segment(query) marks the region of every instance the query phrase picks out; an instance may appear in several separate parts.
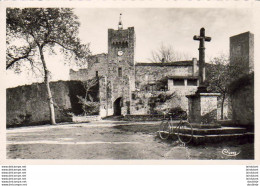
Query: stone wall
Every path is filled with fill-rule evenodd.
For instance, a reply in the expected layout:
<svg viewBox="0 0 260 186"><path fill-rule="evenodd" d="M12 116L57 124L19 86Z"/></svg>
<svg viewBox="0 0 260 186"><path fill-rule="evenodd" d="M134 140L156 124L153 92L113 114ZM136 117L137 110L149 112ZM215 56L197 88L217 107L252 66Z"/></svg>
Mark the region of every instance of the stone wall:
<svg viewBox="0 0 260 186"><path fill-rule="evenodd" d="M85 81L89 79L91 79L98 75L99 76L107 76L108 67L107 58L107 54L103 54L105 53L96 55L90 57L88 63L88 68L84 69L80 69L77 71L70 69L70 80L74 80Z"/></svg>
<svg viewBox="0 0 260 186"><path fill-rule="evenodd" d="M6 122L7 126L19 125L36 124L49 123L50 117L48 102L45 84L41 83L29 85L6 89L6 93L7 96L6 103L7 120ZM53 96L55 104L55 114L57 122L66 121L71 121L71 117L67 114L70 112L80 112L81 106L78 104L77 95L84 95L85 93L83 88L81 82L73 81L59 81L57 82L51 82L50 86Z"/></svg>
<svg viewBox="0 0 260 186"><path fill-rule="evenodd" d="M254 34L253 34L249 32L246 32L241 34L230 37L230 64L234 66L241 66L242 69L241 70L240 74L246 74L250 73L254 71Z"/></svg>
<svg viewBox="0 0 260 186"><path fill-rule="evenodd" d="M223 120L231 120L232 118L232 108L230 96L227 95L227 97L224 102L223 113ZM222 101L221 97L222 96L218 97L218 108L217 112L218 116L217 115L218 120L221 120L221 107Z"/></svg>
<svg viewBox="0 0 260 186"><path fill-rule="evenodd" d="M145 85L151 83L155 83L155 82L167 77L172 76L197 76L198 74L198 70L197 65L198 67L197 61L195 58L194 61L184 61L168 63L137 63L135 67L135 72L136 86L137 90L144 90Z"/></svg>
<svg viewBox="0 0 260 186"><path fill-rule="evenodd" d="M183 87L179 87L171 90L172 91L133 91L132 94L131 110L131 114L136 115L158 114L164 114L162 113L166 111L164 110L168 110L171 108L175 108L180 107L183 111L188 111L188 99L186 95L194 94L197 90L197 86L188 88L184 86ZM164 101L160 101L160 97L165 96L169 97L171 94L171 99L168 99ZM153 102L152 104L151 100L157 98L158 96L158 101Z"/></svg>
<svg viewBox="0 0 260 186"><path fill-rule="evenodd" d="M235 81L231 84L231 95L232 113L233 119L237 124L246 125L253 125L254 123L254 75L252 72L252 74L244 76L239 79Z"/></svg>
<svg viewBox="0 0 260 186"><path fill-rule="evenodd" d="M217 111L218 101L217 97L221 95L218 93L195 93L197 94L187 96L189 99L189 108L188 117L190 122L195 123L199 123L208 124L214 122L218 119L217 116L218 116Z"/></svg>

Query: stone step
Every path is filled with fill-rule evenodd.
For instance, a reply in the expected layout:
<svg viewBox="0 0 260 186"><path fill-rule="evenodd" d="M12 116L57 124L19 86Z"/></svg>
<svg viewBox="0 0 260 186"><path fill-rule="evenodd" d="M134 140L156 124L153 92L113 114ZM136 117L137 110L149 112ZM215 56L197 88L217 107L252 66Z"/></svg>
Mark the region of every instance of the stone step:
<svg viewBox="0 0 260 186"><path fill-rule="evenodd" d="M223 135L234 134L243 134L247 132L248 131L244 128L225 127L221 127L223 128L215 129L203 129L193 128L193 135L204 136L210 135L211 136ZM185 129L181 129L180 132L182 134L191 134L191 129L189 128L183 128ZM174 131L175 133L178 131Z"/></svg>
<svg viewBox="0 0 260 186"><path fill-rule="evenodd" d="M192 143L195 144L207 143L224 142L222 141L243 140L252 141L254 138L254 133L236 133L234 134L228 134L210 135L193 135Z"/></svg>
<svg viewBox="0 0 260 186"><path fill-rule="evenodd" d="M247 132L246 128L234 127L229 127L213 128L209 129L201 128L194 128L193 126L193 134L196 135L209 135L230 134L234 134L234 133L238 134L242 134ZM189 134L191 133L191 129L189 128L183 128L182 130L181 128L181 133L185 134ZM175 132L177 132L176 130Z"/></svg>
<svg viewBox="0 0 260 186"><path fill-rule="evenodd" d="M196 135L211 135L228 134L241 134L246 133L247 130L244 128L227 127L221 127L221 128L205 129L197 128L193 128L193 134Z"/></svg>
<svg viewBox="0 0 260 186"><path fill-rule="evenodd" d="M194 128L193 131L193 136L192 143L194 144L211 143L225 141L238 140L242 139L243 141L244 139L252 141L254 138L254 133L251 132L247 132L245 128L229 127L223 127L219 129L202 129ZM179 135L185 136L189 136L190 134L190 129L183 129L181 134ZM171 134L170 136L173 140L175 134Z"/></svg>
<svg viewBox="0 0 260 186"><path fill-rule="evenodd" d="M207 129L220 128L221 128L221 125L219 123L209 124L202 124L194 123L190 123L194 129L195 128Z"/></svg>

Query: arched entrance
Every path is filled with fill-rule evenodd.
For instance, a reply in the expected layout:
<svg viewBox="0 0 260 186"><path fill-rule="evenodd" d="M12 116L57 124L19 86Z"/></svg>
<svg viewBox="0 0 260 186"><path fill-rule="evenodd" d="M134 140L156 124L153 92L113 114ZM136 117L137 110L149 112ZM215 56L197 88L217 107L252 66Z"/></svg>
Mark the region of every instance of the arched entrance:
<svg viewBox="0 0 260 186"><path fill-rule="evenodd" d="M113 105L114 109L114 115L118 116L121 115L122 100L122 97L120 97L115 100Z"/></svg>

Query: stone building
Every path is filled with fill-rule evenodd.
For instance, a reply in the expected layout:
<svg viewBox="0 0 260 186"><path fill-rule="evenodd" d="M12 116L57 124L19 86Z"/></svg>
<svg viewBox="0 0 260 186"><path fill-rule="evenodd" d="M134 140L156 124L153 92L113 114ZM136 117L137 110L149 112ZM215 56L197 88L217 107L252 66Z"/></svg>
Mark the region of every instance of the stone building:
<svg viewBox="0 0 260 186"><path fill-rule="evenodd" d="M243 33L230 37L230 63L232 66L241 67L240 74L241 75L248 74L254 71L254 34L253 34L249 32L244 32L246 33Z"/></svg>
<svg viewBox="0 0 260 186"><path fill-rule="evenodd" d="M237 74L233 81L230 85L230 93L232 108L232 119L237 123L242 125L253 126L254 124L254 33L246 32L230 37L230 62L233 67L238 69Z"/></svg>
<svg viewBox="0 0 260 186"><path fill-rule="evenodd" d="M102 117L112 115L143 114L152 114L149 102L149 98L163 94L174 94L175 100L168 101L168 107L180 107L184 110L188 110L188 105L186 95L194 93L197 89L199 83L198 76L198 63L196 58L189 61L185 61L149 63L135 62L135 52L136 39L134 27L128 27L127 29L123 29L122 22L120 21L117 30L112 29L108 29L108 54L99 54L91 57L87 68L78 70L79 71L70 70L70 79L83 81L99 76L100 114ZM161 104L162 108L166 107Z"/></svg>
<svg viewBox="0 0 260 186"><path fill-rule="evenodd" d="M112 29L108 29L108 54L103 53L89 57L88 68L77 70L79 71L70 70L70 81L64 81L52 82L50 86L54 96L55 108L55 114L58 121L71 121L71 115L78 115L82 114L82 106L79 102L78 96L84 97L87 94L84 86L84 81L98 77L99 81L98 91L100 106L99 113L101 117L113 115L125 115L129 114L136 115L161 114L168 109L175 108L180 108L185 111L189 112L187 95L192 95L196 92L199 85L198 70L198 62L196 58L186 61L164 62L150 63L138 62L134 59L136 54L135 47L136 44L134 27L123 29L121 21L117 30ZM254 46L254 36L251 32L246 32L230 38L230 51L231 63L234 67L241 63L245 66L243 73L239 73L237 77L243 76L235 81L231 85L232 92L231 96L233 120L246 125L254 123L254 76L253 72ZM48 123L49 118L49 114L46 91L43 84L31 84L7 89L6 93L7 113L7 126L28 123ZM97 92L91 91L94 95Z"/></svg>

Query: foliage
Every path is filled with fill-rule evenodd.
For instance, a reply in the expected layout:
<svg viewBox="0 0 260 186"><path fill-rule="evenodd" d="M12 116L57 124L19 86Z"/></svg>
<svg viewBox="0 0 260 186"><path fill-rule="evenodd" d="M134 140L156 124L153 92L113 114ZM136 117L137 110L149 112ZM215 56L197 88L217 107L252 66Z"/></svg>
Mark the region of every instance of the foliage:
<svg viewBox="0 0 260 186"><path fill-rule="evenodd" d="M244 70L246 65L244 61L240 61L233 65L230 64L230 60L227 56L223 54L219 56L212 59L210 64L207 64L207 74L206 83L209 92L216 92L221 93L221 119L223 119L224 118L223 113L223 109L225 100L226 100L230 93L230 85L234 80L237 77L244 73Z"/></svg>
<svg viewBox="0 0 260 186"><path fill-rule="evenodd" d="M172 119L182 119L186 120L187 118L187 112L183 110L180 106L178 106L176 107L170 108L170 109L166 111L166 114L172 117Z"/></svg>
<svg viewBox="0 0 260 186"><path fill-rule="evenodd" d="M73 56L77 61L82 60L84 61L90 52L88 48L90 46L81 44L78 35L79 22L77 16L73 14L72 9L66 8L26 8L22 9L14 8L8 8L7 11L6 27L7 38L6 42L7 44L6 69L13 68L19 68L23 62L27 62L31 63L33 69L36 67L35 63L37 63L37 57L35 60L35 55L39 54L39 47L45 51L48 50L55 53L53 49L54 46L59 46L64 55L70 59Z"/></svg>
<svg viewBox="0 0 260 186"><path fill-rule="evenodd" d="M85 90L85 97L79 96L76 97L79 99L79 102L82 106L82 110L83 108L84 115L95 115L99 114L99 110L100 104L98 101L99 100L98 95L98 91L97 91L99 87L99 83L98 78L95 77L95 78L87 80L87 81L82 82L83 86Z"/></svg>
<svg viewBox="0 0 260 186"><path fill-rule="evenodd" d="M80 96L77 96L79 100L79 102L82 106L83 112L84 110L84 114L85 116L88 115L95 115L99 114L99 110L100 104L99 102L88 101L87 99Z"/></svg>
<svg viewBox="0 0 260 186"><path fill-rule="evenodd" d="M168 90L168 78L164 77L166 78L163 78L157 81L156 84L156 90L160 91L163 90Z"/></svg>
<svg viewBox="0 0 260 186"><path fill-rule="evenodd" d="M79 24L77 16L73 14L72 9L66 8L25 8L21 9L17 8L8 8L6 11L6 30L7 38L6 42L7 46L6 53L6 69L12 69L16 72L21 72L22 66L28 66L29 63L33 72L37 69L39 71L44 74L44 80L47 92L50 111L50 119L52 124L56 124L54 109L54 103L49 84L50 80L50 75L45 58L46 52L53 53L55 54L55 47L58 47L67 59L72 59L73 56L76 61L86 61L89 52L90 54L88 45L84 45L80 43L80 39L78 37L78 32Z"/></svg>
<svg viewBox="0 0 260 186"><path fill-rule="evenodd" d="M93 102L94 101L98 101L99 99L99 94L98 96L99 90L98 91L99 87L99 83L98 78L95 77L95 78L87 80L88 81L83 81L82 83L86 93L85 96L86 99Z"/></svg>
<svg viewBox="0 0 260 186"><path fill-rule="evenodd" d="M156 94L151 97L150 97L148 102L149 104L156 103L164 103L168 100L173 98L175 95L175 93L169 93L171 94L164 92L162 93Z"/></svg>
<svg viewBox="0 0 260 186"><path fill-rule="evenodd" d="M236 91L242 87L244 87L248 85L254 86L254 73L250 73L252 74L245 75L238 79L233 81L232 82L230 85L229 89L229 93L232 94Z"/></svg>
<svg viewBox="0 0 260 186"><path fill-rule="evenodd" d="M221 56L217 58L215 58L213 59L209 65L208 64L206 68L207 70L207 74L206 83L208 87L208 91L213 92L218 92L224 94L228 92L228 90L230 79L230 67L228 64L229 61L227 57L225 56Z"/></svg>
<svg viewBox="0 0 260 186"><path fill-rule="evenodd" d="M187 60L191 59L190 55L182 52L180 52L176 50L170 45L165 45L162 43L159 49L155 50L154 49L151 53L151 57L150 61L153 62L170 62L183 60Z"/></svg>
<svg viewBox="0 0 260 186"><path fill-rule="evenodd" d="M25 124L30 122L32 115L30 114L20 114L16 117L15 117L11 123L13 124L11 125L20 125Z"/></svg>
<svg viewBox="0 0 260 186"><path fill-rule="evenodd" d="M176 97L176 93L175 92L171 93L163 92L164 93L155 94L148 99L148 104L150 108L150 114L157 114L162 110L161 107L165 102L169 101L174 98Z"/></svg>

